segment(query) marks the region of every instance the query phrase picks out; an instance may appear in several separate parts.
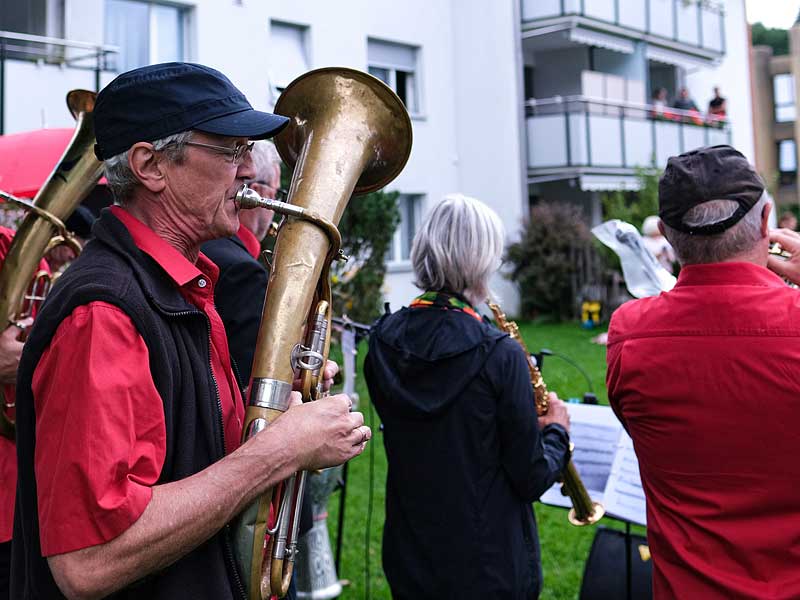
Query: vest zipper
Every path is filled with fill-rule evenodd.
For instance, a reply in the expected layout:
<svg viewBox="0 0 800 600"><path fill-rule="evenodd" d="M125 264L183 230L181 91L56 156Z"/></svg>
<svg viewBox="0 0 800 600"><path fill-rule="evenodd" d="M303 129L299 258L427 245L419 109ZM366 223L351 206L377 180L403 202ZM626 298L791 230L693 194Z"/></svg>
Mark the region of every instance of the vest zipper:
<svg viewBox="0 0 800 600"><path fill-rule="evenodd" d="M211 327L210 320L204 312L199 311L185 311L177 313L168 313L174 316L199 315L204 317L206 324L209 354L208 359L209 370L214 387L216 400L218 421L220 426L220 434L222 445L222 452L223 458L227 454L225 441L224 424L219 386L213 371L213 365L211 360L212 348ZM235 586L241 600L247 600L247 595L241 580L233 553L230 540L230 524L226 523L221 533L229 573L232 573Z"/></svg>

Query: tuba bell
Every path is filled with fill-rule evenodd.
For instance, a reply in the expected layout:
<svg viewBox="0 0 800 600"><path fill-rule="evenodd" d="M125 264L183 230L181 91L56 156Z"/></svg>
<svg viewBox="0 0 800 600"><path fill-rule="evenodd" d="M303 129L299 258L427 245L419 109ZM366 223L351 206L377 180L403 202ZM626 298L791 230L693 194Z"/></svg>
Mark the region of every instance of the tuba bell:
<svg viewBox="0 0 800 600"><path fill-rule="evenodd" d="M244 185L236 196L241 208L267 207L284 216L277 235L265 304L255 350L243 436L243 442L265 428L288 409L295 369L301 374L303 402L314 400L322 394L322 374L330 344L331 297L329 270L332 260L343 257L340 250L341 237L336 226L352 194L368 193L386 185L400 173L410 154L412 136L410 119L399 97L381 81L363 72L345 68L324 68L304 74L286 87L275 107L275 112L290 117L290 124L274 139L280 156L294 171L287 202L264 199ZM249 600L285 595L290 584L297 547L299 516L307 474L301 471L269 491L237 517L234 529L237 564L248 582ZM278 511L274 523L268 522L273 499Z"/></svg>
<svg viewBox="0 0 800 600"><path fill-rule="evenodd" d="M36 270L41 258L55 246L68 244L77 255L82 247L66 228L64 222L94 187L102 174L102 163L94 155L95 134L92 114L96 96L94 92L79 89L68 92L66 100L67 105L76 122L75 132L63 155L32 202L0 191L0 198L20 206L28 212L14 237L0 272L0 331L32 314L48 292L53 280L49 273ZM5 409L12 408L0 388L0 435L14 439L14 422L6 414Z"/></svg>

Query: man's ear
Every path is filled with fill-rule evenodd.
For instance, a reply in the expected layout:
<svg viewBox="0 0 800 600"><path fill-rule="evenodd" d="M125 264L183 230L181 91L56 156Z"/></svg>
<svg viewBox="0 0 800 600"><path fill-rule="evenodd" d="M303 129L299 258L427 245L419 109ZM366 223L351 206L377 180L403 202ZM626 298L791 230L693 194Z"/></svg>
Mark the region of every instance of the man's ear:
<svg viewBox="0 0 800 600"><path fill-rule="evenodd" d="M145 142L138 142L132 146L128 152L128 160L130 169L143 186L153 193L158 193L162 191L166 185L165 173L163 171L163 163L158 160L158 155L153 149L152 144Z"/></svg>
<svg viewBox="0 0 800 600"><path fill-rule="evenodd" d="M772 202L767 202L762 210L761 233L762 237L768 237L769 233L769 217L772 207Z"/></svg>

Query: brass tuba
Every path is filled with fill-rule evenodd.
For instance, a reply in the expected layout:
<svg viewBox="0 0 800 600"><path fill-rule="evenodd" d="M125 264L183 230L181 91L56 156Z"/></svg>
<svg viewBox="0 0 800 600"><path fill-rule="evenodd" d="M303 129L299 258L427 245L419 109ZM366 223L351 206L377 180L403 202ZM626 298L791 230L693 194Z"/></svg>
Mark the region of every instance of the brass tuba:
<svg viewBox="0 0 800 600"><path fill-rule="evenodd" d="M0 272L0 331L28 316L34 311L34 307L44 299L52 283L49 273L36 270L41 258L55 246L66 244L73 248L76 254L80 254L80 245L71 233L67 231L64 222L94 187L102 174L102 163L94 155L95 132L92 115L96 94L90 91L77 89L69 92L66 98L67 106L77 122L75 132L67 148L53 171L32 201L21 199L0 191L0 198L18 205L29 211L15 235ZM0 434L14 439L14 424L4 412L9 407L0 389Z"/></svg>
<svg viewBox="0 0 800 600"><path fill-rule="evenodd" d="M289 125L275 140L279 154L294 170L287 203L264 199L244 185L236 196L242 208L262 206L284 215L276 241L265 303L256 344L243 437L245 441L266 427L288 409L295 369L301 373L303 402L313 400L321 394L321 373L327 357L330 341L331 298L329 266L340 254L341 237L336 226L352 194L368 193L386 185L400 173L410 154L412 136L410 119L400 99L384 83L365 73L347 68L326 68L309 72L292 82L279 98L274 112L291 117ZM236 555L239 570L249 578L248 593L251 600L285 595L291 580L306 473L301 471L268 492L239 516L235 525ZM279 508L275 524L267 523L273 495Z"/></svg>
<svg viewBox="0 0 800 600"><path fill-rule="evenodd" d="M595 523L601 519L605 513L603 505L592 501L571 459L561 475L562 479L562 494L569 497L573 507L569 512L568 519L571 524L577 526ZM532 360L515 322L508 320L499 305L487 299L487 304L494 314L498 327L504 331L521 346L528 358L528 363L534 394L534 399L537 415L541 416L547 413L549 406L548 391L539 369ZM570 443L570 453L574 447Z"/></svg>

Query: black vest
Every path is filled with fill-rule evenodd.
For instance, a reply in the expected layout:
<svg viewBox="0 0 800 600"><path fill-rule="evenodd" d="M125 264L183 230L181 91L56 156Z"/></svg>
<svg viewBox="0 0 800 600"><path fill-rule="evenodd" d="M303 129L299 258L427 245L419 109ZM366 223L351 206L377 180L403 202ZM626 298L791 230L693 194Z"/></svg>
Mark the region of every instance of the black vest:
<svg viewBox="0 0 800 600"><path fill-rule="evenodd" d="M197 473L224 456L224 437L220 402L210 363L210 325L206 316L183 298L172 280L149 256L138 250L124 225L106 209L93 228L94 239L58 282L42 307L24 349L18 373L17 394L17 443L19 471L12 551L11 598L16 600L64 598L54 581L46 560L41 556L34 461L36 417L31 386L34 370L60 323L77 307L95 301L103 301L120 307L132 320L149 350L149 370L163 403L166 431L166 455L158 484L175 481ZM164 570L146 577L112 596L118 598L239 600L245 594L234 564L229 530L227 526L211 539ZM113 411L114 397L106 399Z"/></svg>

